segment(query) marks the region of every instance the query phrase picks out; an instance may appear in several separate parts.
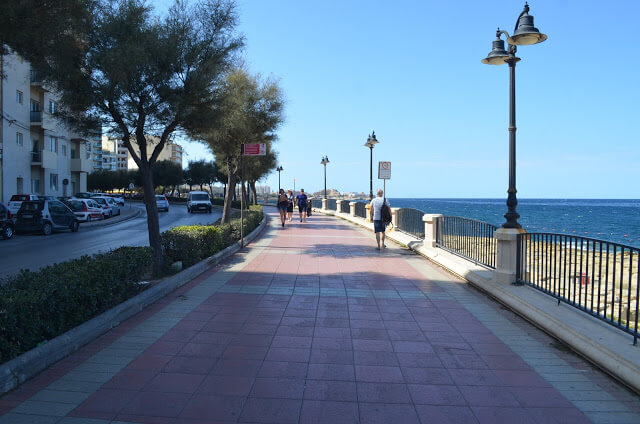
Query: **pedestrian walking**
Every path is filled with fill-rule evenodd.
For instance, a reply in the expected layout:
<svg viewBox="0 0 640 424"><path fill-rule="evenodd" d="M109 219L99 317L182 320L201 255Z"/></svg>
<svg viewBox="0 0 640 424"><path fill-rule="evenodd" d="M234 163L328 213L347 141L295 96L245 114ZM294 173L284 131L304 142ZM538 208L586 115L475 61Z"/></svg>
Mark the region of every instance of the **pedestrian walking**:
<svg viewBox="0 0 640 424"><path fill-rule="evenodd" d="M383 198L383 194L384 194L382 189L377 189L377 197L371 200L370 205L370 216L374 224L374 230L376 238L377 244L377 250L379 250L382 243L382 248L386 248L385 241L385 235L386 223L383 222L382 212L381 210L384 204L385 206L390 207L389 203Z"/></svg>
<svg viewBox="0 0 640 424"><path fill-rule="evenodd" d="M289 203L288 198L285 192L284 193L284 189L280 189L278 198L277 203L277 207L279 211L280 214L281 224L284 229L286 217L286 213L288 206Z"/></svg>
<svg viewBox="0 0 640 424"><path fill-rule="evenodd" d="M287 197L289 202L287 210L287 219L290 223L292 220L292 218L294 206L294 196L293 191L289 189L287 192Z"/></svg>
<svg viewBox="0 0 640 424"><path fill-rule="evenodd" d="M306 222L307 214L307 210L308 198L304 191L304 189L301 189L299 194L296 197L296 201L298 206L300 217L300 222Z"/></svg>

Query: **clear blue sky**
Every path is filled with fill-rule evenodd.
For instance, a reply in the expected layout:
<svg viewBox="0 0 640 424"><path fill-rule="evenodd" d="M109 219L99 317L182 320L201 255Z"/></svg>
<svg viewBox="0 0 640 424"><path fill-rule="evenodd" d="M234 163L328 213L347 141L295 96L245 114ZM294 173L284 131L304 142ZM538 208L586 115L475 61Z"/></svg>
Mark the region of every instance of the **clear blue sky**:
<svg viewBox="0 0 640 424"><path fill-rule="evenodd" d="M323 189L322 155L328 155L327 186L342 191L365 191L369 190L369 149L362 146L373 129L380 142L373 150L374 172L378 161L392 161L392 179L387 182L388 197L505 197L508 184L508 66L487 66L480 62L489 52L498 26L511 33L525 1L504 0L488 1L361 1L239 0L240 31L246 36L245 58L251 72L278 78L287 98L286 121L279 130L276 147L279 152L283 188L302 187L308 192ZM517 126L517 188L519 198L638 198L640 185L639 88L640 35L637 22L640 11L639 0L532 0L529 5L537 27L550 38L542 44L519 47L516 74ZM188 159L213 158L204 148L194 143L185 145ZM276 171L264 181L274 189L279 185ZM373 189L383 185L376 178Z"/></svg>

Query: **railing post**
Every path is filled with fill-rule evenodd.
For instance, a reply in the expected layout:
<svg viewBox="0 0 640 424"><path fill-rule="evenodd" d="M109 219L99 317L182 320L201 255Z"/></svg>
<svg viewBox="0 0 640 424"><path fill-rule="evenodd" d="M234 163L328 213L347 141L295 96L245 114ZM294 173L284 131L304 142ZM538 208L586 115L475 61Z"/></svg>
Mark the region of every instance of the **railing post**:
<svg viewBox="0 0 640 424"><path fill-rule="evenodd" d="M424 223L425 227L425 236L423 244L426 247L435 247L436 245L437 225L438 219L444 216L441 214L424 214L422 219Z"/></svg>
<svg viewBox="0 0 640 424"><path fill-rule="evenodd" d="M336 212L342 214L342 206L344 202L348 202L345 200L337 200L336 205Z"/></svg>
<svg viewBox="0 0 640 424"><path fill-rule="evenodd" d="M323 198L322 201L322 210L327 210L328 200L329 199Z"/></svg>
<svg viewBox="0 0 640 424"><path fill-rule="evenodd" d="M499 228L494 233L494 237L497 241L497 263L496 268L493 272L493 282L500 284L511 284L516 282L517 266L518 257L517 256L517 245L518 235L527 232L523 229L503 228Z"/></svg>
<svg viewBox="0 0 640 424"><path fill-rule="evenodd" d="M397 211L401 208L393 208L392 206L391 211L392 215L391 228L389 228L389 231L393 231L394 229L398 228L398 216Z"/></svg>
<svg viewBox="0 0 640 424"><path fill-rule="evenodd" d="M354 217L356 216L356 212L355 210L356 206L356 202L349 202L350 212L350 216Z"/></svg>
<svg viewBox="0 0 640 424"><path fill-rule="evenodd" d="M366 217L365 219L367 223L372 222L370 215L370 203L368 203L365 205L366 213L365 211Z"/></svg>

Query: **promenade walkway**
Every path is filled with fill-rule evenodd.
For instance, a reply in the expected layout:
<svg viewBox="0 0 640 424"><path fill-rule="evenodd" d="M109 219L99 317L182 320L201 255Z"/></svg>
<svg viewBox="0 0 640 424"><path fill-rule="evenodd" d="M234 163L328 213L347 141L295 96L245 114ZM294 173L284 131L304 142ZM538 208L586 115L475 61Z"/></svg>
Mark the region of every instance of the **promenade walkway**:
<svg viewBox="0 0 640 424"><path fill-rule="evenodd" d="M294 221L281 229L273 212L267 212L272 221L261 237L227 262L209 271L0 399L0 424L104 424L108 423L205 424L233 422L254 423L580 423L640 423L640 399L574 355L562 350L550 338L453 276L407 250L391 245L378 253L372 233L337 218L315 215L305 224Z"/></svg>

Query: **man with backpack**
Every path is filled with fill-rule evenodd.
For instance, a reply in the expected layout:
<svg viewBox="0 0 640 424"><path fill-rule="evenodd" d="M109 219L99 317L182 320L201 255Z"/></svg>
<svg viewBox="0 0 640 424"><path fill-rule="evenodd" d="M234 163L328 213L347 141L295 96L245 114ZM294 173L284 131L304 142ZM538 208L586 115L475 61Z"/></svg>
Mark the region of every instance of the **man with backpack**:
<svg viewBox="0 0 640 424"><path fill-rule="evenodd" d="M378 188L376 197L370 201L370 217L374 224L374 228L377 244L377 250L380 250L381 240L382 242L382 247L386 249L385 240L385 231L386 225L391 222L391 218L390 205L383 196L383 190Z"/></svg>
<svg viewBox="0 0 640 424"><path fill-rule="evenodd" d="M306 222L307 212L307 208L308 198L306 194L304 193L304 189L301 189L299 194L296 197L296 203L297 203L300 215L300 222Z"/></svg>

